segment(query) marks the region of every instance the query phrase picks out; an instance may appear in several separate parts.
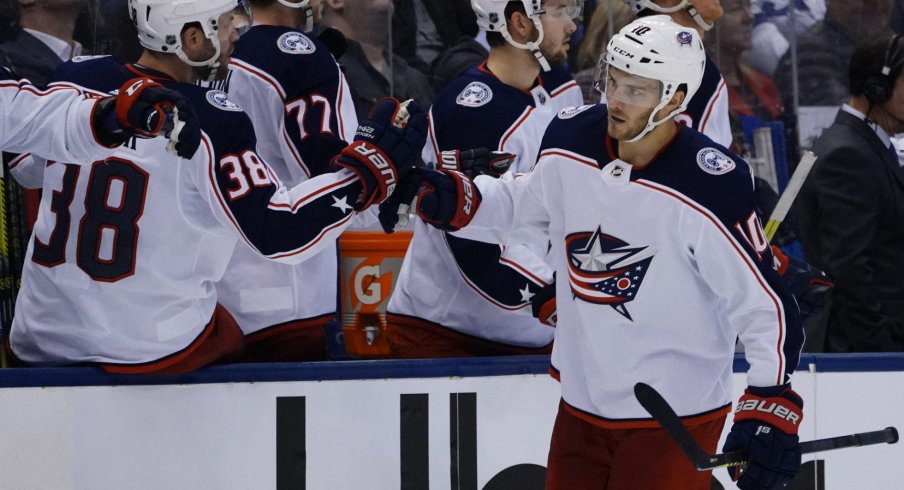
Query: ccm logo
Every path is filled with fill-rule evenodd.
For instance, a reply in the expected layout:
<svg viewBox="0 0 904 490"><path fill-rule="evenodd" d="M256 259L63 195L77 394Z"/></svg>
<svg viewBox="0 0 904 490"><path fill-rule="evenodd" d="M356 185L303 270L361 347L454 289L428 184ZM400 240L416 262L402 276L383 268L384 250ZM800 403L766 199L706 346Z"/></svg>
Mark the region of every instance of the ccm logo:
<svg viewBox="0 0 904 490"><path fill-rule="evenodd" d="M384 176L384 182L387 188L387 195L392 194L396 185L396 177L395 170L391 164L386 159L382 153L375 148L372 148L363 143L360 143L352 148L354 151L367 158L377 171Z"/></svg>
<svg viewBox="0 0 904 490"><path fill-rule="evenodd" d="M765 400L747 400L738 405L735 411L735 414L746 411L754 411L764 413L772 414L791 423L796 426L800 420L800 415L784 406L774 402L769 403Z"/></svg>

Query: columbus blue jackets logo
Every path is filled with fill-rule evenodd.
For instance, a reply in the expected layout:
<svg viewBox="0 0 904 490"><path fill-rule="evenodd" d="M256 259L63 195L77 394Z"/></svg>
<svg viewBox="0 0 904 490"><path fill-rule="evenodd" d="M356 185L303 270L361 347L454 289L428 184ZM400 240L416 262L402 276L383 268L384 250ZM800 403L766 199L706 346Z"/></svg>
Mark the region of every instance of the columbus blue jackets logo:
<svg viewBox="0 0 904 490"><path fill-rule="evenodd" d="M302 34L297 32L286 32L277 40L278 48L282 51L289 54L310 54L316 51L316 47L314 44L309 38Z"/></svg>
<svg viewBox="0 0 904 490"><path fill-rule="evenodd" d="M469 107L479 107L489 102L493 96L493 92L489 86L481 82L471 82L458 96L456 102L457 104Z"/></svg>
<svg viewBox="0 0 904 490"><path fill-rule="evenodd" d="M574 297L593 304L608 305L629 320L633 320L626 305L636 297L653 258L653 250L650 246L633 247L618 238L602 233L598 227L595 232L579 232L568 235L565 240L569 270L569 282Z"/></svg>
<svg viewBox="0 0 904 490"><path fill-rule="evenodd" d="M241 111L242 109L236 104L229 99L227 94L219 90L209 90L206 95L208 102L212 105L220 109L230 111Z"/></svg>
<svg viewBox="0 0 904 490"><path fill-rule="evenodd" d="M697 155L697 160L698 164L704 171L713 175L719 175L727 173L734 169L736 165L734 161L722 152L714 148L708 147L700 150Z"/></svg>

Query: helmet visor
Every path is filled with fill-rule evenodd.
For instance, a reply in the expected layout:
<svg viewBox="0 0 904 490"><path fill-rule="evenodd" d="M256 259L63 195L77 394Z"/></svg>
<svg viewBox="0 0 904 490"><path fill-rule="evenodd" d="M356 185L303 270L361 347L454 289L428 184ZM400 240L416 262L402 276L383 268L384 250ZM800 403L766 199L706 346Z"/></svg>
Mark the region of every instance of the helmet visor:
<svg viewBox="0 0 904 490"><path fill-rule="evenodd" d="M583 3L578 0L547 0L543 5L543 9L540 13L542 19L563 22L571 20L577 20L581 18L583 13Z"/></svg>
<svg viewBox="0 0 904 490"><path fill-rule="evenodd" d="M239 36L244 35L250 28L253 24L252 14L248 2L244 0L238 0L237 5L231 12L232 18L232 25Z"/></svg>
<svg viewBox="0 0 904 490"><path fill-rule="evenodd" d="M610 104L615 101L641 108L655 108L661 103L662 84L657 80L628 73L609 64L603 55L601 58L597 76L594 82L594 88L601 92L605 101Z"/></svg>

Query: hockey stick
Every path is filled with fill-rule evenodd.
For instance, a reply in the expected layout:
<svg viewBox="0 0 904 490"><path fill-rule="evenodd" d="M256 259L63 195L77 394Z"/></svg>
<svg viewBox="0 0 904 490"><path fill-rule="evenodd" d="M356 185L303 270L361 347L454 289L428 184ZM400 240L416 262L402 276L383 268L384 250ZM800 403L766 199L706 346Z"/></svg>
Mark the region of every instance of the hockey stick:
<svg viewBox="0 0 904 490"><path fill-rule="evenodd" d="M747 455L744 450L712 455L705 452L693 438L667 401L652 387L643 383L637 383L634 388L635 396L639 402L666 431L675 441L699 471L705 471L719 467L743 465L747 463ZM836 437L803 442L799 445L802 454L852 447L886 443L893 444L898 441L898 433L895 427L888 427L883 430L859 433Z"/></svg>
<svg viewBox="0 0 904 490"><path fill-rule="evenodd" d="M817 158L813 152L807 151L801 159L785 190L780 197L764 228L767 240L770 242L776 233L780 225L785 218Z"/></svg>

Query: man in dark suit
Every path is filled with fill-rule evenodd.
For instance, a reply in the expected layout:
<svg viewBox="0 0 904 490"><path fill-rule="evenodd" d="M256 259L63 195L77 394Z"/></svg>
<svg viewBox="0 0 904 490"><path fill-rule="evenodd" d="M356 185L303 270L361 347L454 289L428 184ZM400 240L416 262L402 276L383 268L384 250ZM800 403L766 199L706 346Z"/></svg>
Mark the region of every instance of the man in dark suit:
<svg viewBox="0 0 904 490"><path fill-rule="evenodd" d="M54 71L63 62L81 54L82 48L81 44L73 38L76 22L80 13L84 11L88 4L88 0L18 0L19 13L18 26L11 26L11 36L0 43L0 49L7 57L17 75L28 80L37 85L45 85L49 82Z"/></svg>
<svg viewBox="0 0 904 490"><path fill-rule="evenodd" d="M851 97L839 112L833 125L826 129L812 147L818 158L799 196L800 237L808 259L833 277L835 284L830 304L824 319L826 352L904 351L904 172L890 142L890 136L904 131L904 38L885 34L860 43L854 52L849 67Z"/></svg>

